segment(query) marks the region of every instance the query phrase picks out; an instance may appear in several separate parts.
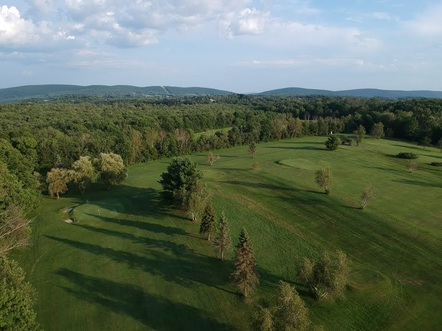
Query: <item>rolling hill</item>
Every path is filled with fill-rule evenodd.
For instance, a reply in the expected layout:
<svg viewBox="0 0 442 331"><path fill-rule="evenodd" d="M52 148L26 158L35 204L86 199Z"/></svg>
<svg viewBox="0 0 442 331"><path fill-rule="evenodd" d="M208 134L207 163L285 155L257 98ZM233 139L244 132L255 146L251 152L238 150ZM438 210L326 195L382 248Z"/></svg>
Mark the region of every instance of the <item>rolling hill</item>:
<svg viewBox="0 0 442 331"><path fill-rule="evenodd" d="M208 88L196 87L184 87L158 86L140 87L125 85L117 85L113 86L99 85L84 86L72 85L31 85L0 89L0 102L12 102L23 101L33 99L51 99L66 96L86 96L109 97L169 97L192 96L219 95L225 95L232 94L232 92Z"/></svg>
<svg viewBox="0 0 442 331"><path fill-rule="evenodd" d="M119 98L130 97L174 97L197 96L224 95L234 94L234 92L216 89L200 87L149 86L147 87L141 87L126 85L117 85L113 86L101 85L94 85L86 86L53 84L51 85L32 85L0 89L0 103L21 102L34 100L38 99L42 100L51 99L69 96L79 96L114 97ZM308 89L296 87L289 87L256 93L255 95L282 96L307 96L311 95L334 96L342 96L372 98L386 98L390 99L413 98L442 98L442 91L429 91L425 90L419 91L388 90L376 89L359 89L336 91L316 89Z"/></svg>

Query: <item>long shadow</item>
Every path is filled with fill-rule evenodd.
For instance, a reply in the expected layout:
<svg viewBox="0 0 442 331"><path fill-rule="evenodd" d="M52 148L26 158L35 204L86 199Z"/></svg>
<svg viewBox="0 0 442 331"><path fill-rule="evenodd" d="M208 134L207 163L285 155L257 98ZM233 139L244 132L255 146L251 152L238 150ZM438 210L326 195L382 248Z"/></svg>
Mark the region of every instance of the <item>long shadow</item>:
<svg viewBox="0 0 442 331"><path fill-rule="evenodd" d="M108 258L117 263L125 264L129 268L139 270L160 277L165 280L172 282L191 288L199 283L229 292L229 277L230 267L225 267L231 262L225 261L223 262L216 258L196 254L184 245L179 245L166 241L150 239L146 239L146 246L147 250L146 254L140 255L99 245L50 236L45 237L64 244L90 253Z"/></svg>
<svg viewBox="0 0 442 331"><path fill-rule="evenodd" d="M161 197L160 192L151 188L142 188L124 185L120 185L113 188L111 195L113 197L121 197L121 202L125 207L125 212L129 212L134 215L148 215L152 217L160 218L168 214L169 207ZM98 204L100 204L99 200Z"/></svg>
<svg viewBox="0 0 442 331"><path fill-rule="evenodd" d="M65 291L81 300L94 304L97 304L105 307L114 313L129 316L140 322L147 327L157 330L171 331L176 330L236 330L233 326L224 323L217 320L208 313L191 306L182 303L174 302L164 297L147 293L141 287L126 283L121 283L97 277L85 275L68 269L62 268L56 273L70 282L70 287L62 286Z"/></svg>
<svg viewBox="0 0 442 331"><path fill-rule="evenodd" d="M415 180L404 179L400 180L392 180L395 182L402 183L410 185L420 186L425 187L429 187L442 188L442 185L439 185L434 183L419 181Z"/></svg>
<svg viewBox="0 0 442 331"><path fill-rule="evenodd" d="M86 213L84 214L92 217L97 218L107 223L117 224L123 226L134 227L151 232L158 233L162 233L170 235L185 235L189 234L184 230L176 227L166 226L159 224L145 222L129 219L116 218L108 217L100 215Z"/></svg>
<svg viewBox="0 0 442 331"><path fill-rule="evenodd" d="M323 151L327 151L325 147L321 148L322 147L306 146L299 146L301 147L296 146L288 147L269 146L264 148L271 149L278 149L295 150L312 150L316 151L319 150ZM324 145L323 143L322 145Z"/></svg>
<svg viewBox="0 0 442 331"><path fill-rule="evenodd" d="M283 191L291 191L294 189L288 187L280 186L267 183L248 182L244 181L235 180L231 181L221 181L221 183L223 183L231 185L236 185L249 187L253 188L264 189L274 190Z"/></svg>
<svg viewBox="0 0 442 331"><path fill-rule="evenodd" d="M178 244L174 242L170 241L137 236L130 233L123 232L111 230L103 228L96 227L85 224L74 223L74 226L79 227L83 229L101 234L120 238L125 240L129 240L136 243L144 244L146 248L151 249L156 249L160 248L165 252L171 252L175 254L186 255L193 253L193 250L189 249L186 245L182 244Z"/></svg>

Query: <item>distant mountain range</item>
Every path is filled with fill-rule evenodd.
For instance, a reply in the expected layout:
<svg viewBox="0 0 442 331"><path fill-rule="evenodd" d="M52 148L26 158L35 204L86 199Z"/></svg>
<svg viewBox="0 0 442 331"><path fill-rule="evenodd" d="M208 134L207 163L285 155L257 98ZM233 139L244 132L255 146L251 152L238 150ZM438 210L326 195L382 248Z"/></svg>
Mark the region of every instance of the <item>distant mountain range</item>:
<svg viewBox="0 0 442 331"><path fill-rule="evenodd" d="M195 96L227 95L236 93L228 91L208 88L196 87L151 86L149 87L140 87L125 85L110 86L102 85L81 86L75 85L30 85L18 87L0 89L0 102L4 103L34 100L37 99L48 100L56 98L72 96L121 97L172 97ZM442 98L442 91L412 91L369 89L360 89L337 91L297 88L296 87L277 89L253 94L257 95L292 96L324 95L325 96L341 96L374 98L374 97L395 99L406 98Z"/></svg>

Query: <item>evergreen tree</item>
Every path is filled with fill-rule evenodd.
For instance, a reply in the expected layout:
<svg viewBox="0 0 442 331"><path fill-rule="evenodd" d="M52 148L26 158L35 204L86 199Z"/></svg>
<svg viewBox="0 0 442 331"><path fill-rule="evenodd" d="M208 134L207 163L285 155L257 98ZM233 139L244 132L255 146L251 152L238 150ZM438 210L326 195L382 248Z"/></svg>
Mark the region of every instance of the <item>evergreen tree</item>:
<svg viewBox="0 0 442 331"><path fill-rule="evenodd" d="M197 164L193 162L188 158L176 158L171 162L167 168L167 171L161 174L161 179L159 182L163 188L163 195L165 199L174 201L178 207L182 207L185 202L187 194L196 188L197 183L203 176L202 172L197 169Z"/></svg>
<svg viewBox="0 0 442 331"><path fill-rule="evenodd" d="M332 135L328 137L325 143L326 149L332 151L337 149L340 143L338 136Z"/></svg>
<svg viewBox="0 0 442 331"><path fill-rule="evenodd" d="M205 207L200 226L199 234L207 234L207 240L210 241L211 239L211 235L213 232L215 228L216 222L215 213L213 207L213 206L210 201Z"/></svg>
<svg viewBox="0 0 442 331"><path fill-rule="evenodd" d="M233 273L231 275L233 283L241 292L246 298L249 293L259 282L257 274L255 269L256 267L253 251L249 237L245 229L243 228L240 233L239 237L239 241L236 247L234 269Z"/></svg>
<svg viewBox="0 0 442 331"><path fill-rule="evenodd" d="M224 254L228 252L229 251L231 247L231 243L230 230L228 222L223 212L218 222L217 231L217 233L214 242L214 248L216 252L220 255L221 260L224 260Z"/></svg>

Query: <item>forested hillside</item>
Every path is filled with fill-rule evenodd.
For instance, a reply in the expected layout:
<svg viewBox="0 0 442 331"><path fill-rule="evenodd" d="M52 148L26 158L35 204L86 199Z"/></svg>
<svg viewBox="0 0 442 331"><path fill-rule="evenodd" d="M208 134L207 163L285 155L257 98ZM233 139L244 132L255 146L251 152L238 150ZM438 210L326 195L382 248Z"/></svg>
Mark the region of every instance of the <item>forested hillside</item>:
<svg viewBox="0 0 442 331"><path fill-rule="evenodd" d="M276 140L307 135L326 135L332 132L352 135L359 126L363 126L367 133L371 133L376 124L382 124L382 136L404 139L417 142L422 145L437 145L442 136L442 101L429 99L402 100L398 101L375 99L324 97L276 97L232 95L228 96L138 100L108 100L97 98L81 98L71 102L61 100L55 103L25 104L0 104L0 136L3 150L10 150L27 161L18 163L20 168L27 167L31 174L34 169L42 174L54 167L68 167L82 155L96 156L102 152L113 152L121 155L128 165L168 156L186 154L195 151L206 151L255 142ZM210 133L203 133L209 130L216 130Z"/></svg>

